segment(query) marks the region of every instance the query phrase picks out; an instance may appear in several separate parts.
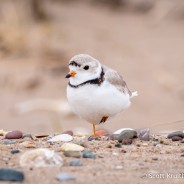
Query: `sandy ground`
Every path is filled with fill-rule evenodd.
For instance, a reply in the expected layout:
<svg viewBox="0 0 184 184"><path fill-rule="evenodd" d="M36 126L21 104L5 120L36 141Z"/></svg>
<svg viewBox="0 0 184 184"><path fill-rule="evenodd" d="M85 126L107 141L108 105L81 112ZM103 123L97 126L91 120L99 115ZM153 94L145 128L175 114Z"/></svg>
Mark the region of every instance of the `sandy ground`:
<svg viewBox="0 0 184 184"><path fill-rule="evenodd" d="M59 16L60 18L56 23L55 27L47 30L46 34L48 39L42 40L40 46L47 47L52 44L57 46L61 52L59 59L52 58L52 54L48 56L44 57L44 53L40 58L34 57L14 57L2 58L0 62L0 129L10 130L17 129L21 130L25 133L38 134L50 134L67 130L77 131L79 129L87 132L91 132L92 126L71 113L55 112L39 110L21 114L17 113L16 108L17 105L28 100L39 99L46 99L55 100L62 103L66 103L66 86L68 81L64 78L68 70L68 60L74 55L80 53L87 53L99 59L102 63L111 67L119 71L123 76L131 90L137 90L140 96L133 99L131 108L108 121L108 122L102 126L112 132L123 127L139 128L148 127L153 131L183 130L183 121L172 124L164 124L184 119L183 108L184 110L184 90L183 77L184 59L183 50L184 44L183 23L179 20L159 19L157 12L151 12L146 15L120 11L113 11L107 8L77 3L70 4L64 3L60 8L56 3L54 14L52 11L52 16ZM114 147L110 149L106 147L109 142L100 141L90 145L92 150L98 155L102 154L103 158L98 158L95 160L83 160L85 166L73 168L65 166L60 168L49 168L29 170L20 168L18 162L19 155L10 155L9 150L16 145L11 146L5 151L1 151L1 155L5 155L13 161L13 167L26 171L26 183L45 183L58 183L54 178L59 171L69 171L78 177L75 183L120 183L121 180L125 183L150 183L154 182L167 183L183 183L183 180L168 180L142 179L141 176L145 173L159 172L164 173L183 172L183 160L180 156L183 151L180 144L174 143L170 143L159 148L153 147L151 142L146 146L137 147L137 140L133 145L120 148ZM1 166L5 167L12 162L1 161ZM120 164L124 168L116 169ZM161 123L165 126L154 126ZM36 31L41 29L35 26ZM159 158L155 161L153 157ZM122 153L123 149L127 153ZM113 152L119 153L114 155Z"/></svg>
<svg viewBox="0 0 184 184"><path fill-rule="evenodd" d="M64 166L53 166L40 168L32 167L28 165L24 167L20 167L20 158L25 152L34 148L25 148L22 143L25 143L24 139L17 140L14 144L7 145L1 144L5 141L2 138L0 147L2 158L0 161L1 167L10 167L24 172L25 176L25 180L24 183L32 184L33 183L60 183L56 180L56 176L61 172L66 172L71 174L77 178L73 181L67 181L67 183L95 183L99 184L104 183L135 183L139 184L144 183L183 183L184 177L179 177L179 173L183 173L184 166L183 168L184 161L181 155L184 151L182 143L176 142L166 139L162 136L153 136L149 142L143 142L138 139L134 140L132 145L124 145L120 148L115 147L116 141L109 141L105 140L97 141L89 141L85 142L85 150L90 150L96 155L96 159L84 158L80 158L80 159L84 166L69 166L69 162L75 158L69 157L65 157L62 152L58 152L64 160ZM57 152L63 143L56 143L51 145L48 143L46 138L32 140L31 142L35 148L48 148ZM14 149L18 149L21 153L13 154L9 153Z"/></svg>

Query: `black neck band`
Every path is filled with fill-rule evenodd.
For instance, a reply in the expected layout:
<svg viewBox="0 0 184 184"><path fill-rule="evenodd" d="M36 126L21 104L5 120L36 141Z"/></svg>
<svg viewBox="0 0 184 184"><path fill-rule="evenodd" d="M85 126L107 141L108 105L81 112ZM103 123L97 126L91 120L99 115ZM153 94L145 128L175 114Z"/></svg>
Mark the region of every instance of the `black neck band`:
<svg viewBox="0 0 184 184"><path fill-rule="evenodd" d="M100 77L95 79L89 80L80 84L76 85L72 85L69 81L68 85L73 88L77 88L85 85L86 84L96 84L100 86L101 84L104 80L104 74L103 67L101 71Z"/></svg>

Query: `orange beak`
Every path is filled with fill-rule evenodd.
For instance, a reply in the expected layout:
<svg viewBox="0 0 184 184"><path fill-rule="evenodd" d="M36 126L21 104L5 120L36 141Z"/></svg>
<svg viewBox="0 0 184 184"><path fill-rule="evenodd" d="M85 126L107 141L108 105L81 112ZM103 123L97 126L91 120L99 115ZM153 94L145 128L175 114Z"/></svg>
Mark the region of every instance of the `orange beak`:
<svg viewBox="0 0 184 184"><path fill-rule="evenodd" d="M71 71L64 77L67 78L74 77L76 74L76 72L72 70L73 71Z"/></svg>

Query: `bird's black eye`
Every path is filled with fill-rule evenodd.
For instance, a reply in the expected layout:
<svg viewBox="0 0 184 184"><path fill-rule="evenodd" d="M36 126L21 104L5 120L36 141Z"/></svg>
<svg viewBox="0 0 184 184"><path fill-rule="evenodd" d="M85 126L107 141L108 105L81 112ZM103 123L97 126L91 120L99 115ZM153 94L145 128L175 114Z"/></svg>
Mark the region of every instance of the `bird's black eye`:
<svg viewBox="0 0 184 184"><path fill-rule="evenodd" d="M89 68L89 66L87 65L83 67L85 68L83 69L88 70Z"/></svg>

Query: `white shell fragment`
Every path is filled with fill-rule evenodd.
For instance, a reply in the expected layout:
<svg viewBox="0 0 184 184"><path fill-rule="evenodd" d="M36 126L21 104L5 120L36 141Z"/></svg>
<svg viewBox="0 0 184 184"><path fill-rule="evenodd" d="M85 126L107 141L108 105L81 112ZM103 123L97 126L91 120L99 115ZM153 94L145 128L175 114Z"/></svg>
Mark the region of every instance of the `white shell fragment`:
<svg viewBox="0 0 184 184"><path fill-rule="evenodd" d="M59 141L64 142L69 142L73 140L73 136L72 136L68 134L59 134L61 135L57 135L48 140L48 142L61 142Z"/></svg>
<svg viewBox="0 0 184 184"><path fill-rule="evenodd" d="M81 146L73 143L64 143L61 147L61 151L83 151L84 149L85 148Z"/></svg>
<svg viewBox="0 0 184 184"><path fill-rule="evenodd" d="M62 166L63 164L63 159L56 153L52 150L50 150L46 148L40 148L32 150L31 150L24 153L20 158L20 165L24 167L40 167L57 166L55 165Z"/></svg>

